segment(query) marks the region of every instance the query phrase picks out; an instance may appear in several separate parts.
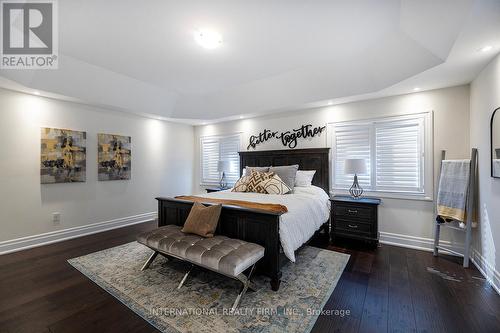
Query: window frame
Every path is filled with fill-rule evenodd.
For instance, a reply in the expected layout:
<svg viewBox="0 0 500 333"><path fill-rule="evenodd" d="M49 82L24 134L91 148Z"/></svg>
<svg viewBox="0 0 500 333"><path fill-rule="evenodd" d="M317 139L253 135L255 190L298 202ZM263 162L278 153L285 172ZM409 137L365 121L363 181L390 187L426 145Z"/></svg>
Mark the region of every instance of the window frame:
<svg viewBox="0 0 500 333"><path fill-rule="evenodd" d="M331 186L332 194L341 195L349 195L348 188L342 187L338 187L336 183L336 163L335 159L336 153L336 141L335 128L338 126L368 126L370 129L369 139L370 145L370 175L371 187L364 190L364 195L377 197L388 198L418 200L432 201L434 196L434 179L433 118L433 111L424 112L401 115L385 116L373 118L334 122L328 123L328 144L331 149L330 164ZM402 191L383 189L377 189L376 185L376 131L377 125L399 121L411 121L416 119L419 120L422 133L420 137L420 145L422 157L420 171L420 179L422 183L422 192Z"/></svg>
<svg viewBox="0 0 500 333"><path fill-rule="evenodd" d="M221 157L221 144L220 140L235 138L237 139L237 144L238 149L236 153L239 153L241 150L241 133L232 133L234 134L222 135L209 135L201 136L199 140L199 148L200 164L199 162L200 170L200 186L208 186L219 185L220 179L220 174L217 180L213 180L205 179L203 174L204 170L204 164L203 166L204 160L203 154L204 148L204 140L210 139L218 141L219 153L218 161ZM235 182L228 181L228 186L232 186L237 180L237 178ZM237 171L239 176L239 165ZM239 155L238 157L238 164L239 164Z"/></svg>

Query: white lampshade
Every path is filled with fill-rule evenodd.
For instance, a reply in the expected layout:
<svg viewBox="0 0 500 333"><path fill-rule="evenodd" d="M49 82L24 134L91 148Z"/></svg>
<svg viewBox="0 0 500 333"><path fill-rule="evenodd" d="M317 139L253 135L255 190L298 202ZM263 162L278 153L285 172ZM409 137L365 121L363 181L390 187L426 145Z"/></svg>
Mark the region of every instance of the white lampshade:
<svg viewBox="0 0 500 333"><path fill-rule="evenodd" d="M347 174L366 174L367 171L365 159L346 159L345 162L345 166L344 173Z"/></svg>
<svg viewBox="0 0 500 333"><path fill-rule="evenodd" d="M217 169L218 167L218 172L229 172L230 170L230 162L226 160L221 160L223 161L218 161L218 162Z"/></svg>

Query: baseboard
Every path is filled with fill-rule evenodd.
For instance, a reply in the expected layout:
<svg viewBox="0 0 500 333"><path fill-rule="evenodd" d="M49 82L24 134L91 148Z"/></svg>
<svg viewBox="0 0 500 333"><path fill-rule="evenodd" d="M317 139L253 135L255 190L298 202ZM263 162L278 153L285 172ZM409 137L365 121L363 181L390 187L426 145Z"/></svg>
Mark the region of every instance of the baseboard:
<svg viewBox="0 0 500 333"><path fill-rule="evenodd" d="M479 251L473 248L472 253L471 259L474 263L477 268L490 284L494 288L499 295L500 293L500 274L494 267L491 263L486 260Z"/></svg>
<svg viewBox="0 0 500 333"><path fill-rule="evenodd" d="M0 255L14 252L31 248L67 240L83 236L128 226L153 220L157 217L157 212L150 212L137 215L100 222L87 225L64 229L46 233L0 242Z"/></svg>
<svg viewBox="0 0 500 333"><path fill-rule="evenodd" d="M433 252L434 240L429 238L419 237L399 234L384 232L380 232L380 243L397 246L414 249ZM471 255L470 259L498 294L500 294L500 273L495 270L494 266L490 263L473 247L471 250ZM456 252L463 253L463 244L452 243L444 240L440 240L440 245L447 247ZM446 254L453 255L451 252Z"/></svg>
<svg viewBox="0 0 500 333"><path fill-rule="evenodd" d="M429 251L433 252L434 243L434 239L427 238L423 237L411 236L407 235L384 232L380 232L380 243L415 249L420 250ZM448 241L440 240L440 245L451 249L456 252L463 252L463 244L459 243L452 243ZM453 255L452 252L448 254Z"/></svg>

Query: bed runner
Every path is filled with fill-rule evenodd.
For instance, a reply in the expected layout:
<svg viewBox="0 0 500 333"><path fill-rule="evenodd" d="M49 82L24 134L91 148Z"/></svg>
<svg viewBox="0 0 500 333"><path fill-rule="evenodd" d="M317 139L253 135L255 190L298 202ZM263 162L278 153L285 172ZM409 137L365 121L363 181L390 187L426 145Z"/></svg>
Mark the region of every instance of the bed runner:
<svg viewBox="0 0 500 333"><path fill-rule="evenodd" d="M203 203L210 203L228 205L243 207L244 208L255 209L268 212L277 213L285 213L289 211L286 206L280 204L260 203L240 200L224 199L210 198L195 196L177 196L174 198L189 201Z"/></svg>

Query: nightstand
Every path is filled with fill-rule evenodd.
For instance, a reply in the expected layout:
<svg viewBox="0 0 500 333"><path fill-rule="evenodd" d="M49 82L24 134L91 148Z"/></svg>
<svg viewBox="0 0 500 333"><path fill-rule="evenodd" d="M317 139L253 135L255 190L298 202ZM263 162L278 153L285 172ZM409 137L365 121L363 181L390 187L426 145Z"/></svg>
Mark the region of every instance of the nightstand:
<svg viewBox="0 0 500 333"><path fill-rule="evenodd" d="M333 242L337 236L367 241L375 245L378 244L378 206L381 202L381 199L371 198L364 198L356 199L346 196L335 196L330 198L332 207L331 212L331 237Z"/></svg>
<svg viewBox="0 0 500 333"><path fill-rule="evenodd" d="M221 191L229 189L230 188L222 188L218 187L215 187L211 188L207 188L205 189L207 193L209 193Z"/></svg>

